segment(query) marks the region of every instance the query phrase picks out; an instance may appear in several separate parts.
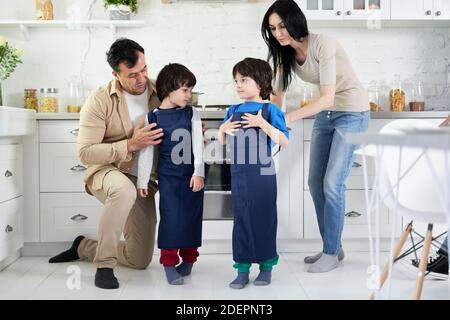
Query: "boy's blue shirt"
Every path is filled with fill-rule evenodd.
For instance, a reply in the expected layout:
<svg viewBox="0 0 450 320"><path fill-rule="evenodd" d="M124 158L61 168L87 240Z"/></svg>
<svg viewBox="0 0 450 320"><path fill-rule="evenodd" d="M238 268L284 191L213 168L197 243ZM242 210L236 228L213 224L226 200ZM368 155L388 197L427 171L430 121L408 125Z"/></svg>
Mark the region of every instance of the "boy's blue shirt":
<svg viewBox="0 0 450 320"><path fill-rule="evenodd" d="M279 130L289 139L289 132L287 128L284 115L280 108L278 108L274 103L269 103L268 109L269 115L269 123L275 128ZM225 122L229 119L239 106L238 112L251 112L258 111L262 108L265 103L250 101L248 101L241 104L236 105L232 105L227 109L227 113L224 118L223 122ZM275 144L272 140L271 142L272 146Z"/></svg>

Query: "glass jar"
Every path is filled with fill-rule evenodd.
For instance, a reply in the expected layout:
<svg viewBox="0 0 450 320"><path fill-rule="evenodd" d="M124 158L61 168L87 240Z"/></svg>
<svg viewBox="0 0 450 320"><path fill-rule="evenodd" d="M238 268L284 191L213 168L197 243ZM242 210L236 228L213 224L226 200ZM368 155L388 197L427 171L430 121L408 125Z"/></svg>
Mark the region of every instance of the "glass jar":
<svg viewBox="0 0 450 320"><path fill-rule="evenodd" d="M81 111L81 97L82 93L81 84L76 78L73 78L69 81L67 90L68 88L67 105L67 112L72 113L77 113Z"/></svg>
<svg viewBox="0 0 450 320"><path fill-rule="evenodd" d="M58 113L58 89L56 88L41 88L40 91L41 96L40 103L40 112Z"/></svg>
<svg viewBox="0 0 450 320"><path fill-rule="evenodd" d="M372 81L369 86L368 88L368 92L369 104L371 112L379 112L383 110L380 106L380 92L378 84L374 81Z"/></svg>
<svg viewBox="0 0 450 320"><path fill-rule="evenodd" d="M317 99L316 96L316 94L314 90L311 86L302 86L301 89L301 102L300 107L303 108L303 107Z"/></svg>
<svg viewBox="0 0 450 320"><path fill-rule="evenodd" d="M52 20L54 19L53 12L53 5L51 1L52 0L46 0L43 5L43 20Z"/></svg>
<svg viewBox="0 0 450 320"><path fill-rule="evenodd" d="M421 81L418 81L414 83L412 90L412 97L410 102L409 103L410 111L424 111L425 109L425 100L423 86Z"/></svg>
<svg viewBox="0 0 450 320"><path fill-rule="evenodd" d="M24 108L28 109L32 109L38 112L38 106L37 89L25 89L24 92Z"/></svg>
<svg viewBox="0 0 450 320"><path fill-rule="evenodd" d="M392 84L392 89L391 89L389 94L390 104L390 110L393 112L400 112L404 111L406 99L406 96L404 90L403 92L402 83L399 75L396 75Z"/></svg>

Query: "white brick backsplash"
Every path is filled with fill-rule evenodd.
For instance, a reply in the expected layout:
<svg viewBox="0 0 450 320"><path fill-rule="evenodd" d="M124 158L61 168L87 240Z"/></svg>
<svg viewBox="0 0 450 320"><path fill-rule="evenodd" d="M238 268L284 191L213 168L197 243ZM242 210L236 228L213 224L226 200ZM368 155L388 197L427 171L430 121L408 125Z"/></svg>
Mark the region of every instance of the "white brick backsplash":
<svg viewBox="0 0 450 320"><path fill-rule="evenodd" d="M217 3L182 2L171 4L163 4L158 0L139 0L139 12L133 19L146 20L147 26L136 29L118 29L118 36L126 36L138 41L145 49L151 77L155 78L159 70L169 62L177 62L185 64L196 74L198 82L195 90L205 92L200 98L200 104L226 104L238 102L231 76L232 67L240 60L248 56L266 59L267 50L260 34L261 21L270 2L252 3L241 2ZM344 47L353 64L356 73L365 86L374 80L384 85L381 93L386 104L390 84L395 74L400 74L405 83L420 79L424 83L427 109L450 110L450 77L449 73L450 59L450 28L387 28L383 26L381 30L369 30L362 28L310 28L313 33L325 33L337 38ZM88 40L88 32L84 30L46 29L32 29L30 41L24 42L18 29L1 29L0 33L8 38L13 45L24 48L23 64L3 83L4 103L21 106L24 88L57 87L61 90L60 103L63 110L68 79L73 75L79 75ZM93 29L90 49L84 69L85 85L88 90L93 90L111 78L111 71L105 60L105 54L113 40L108 29ZM34 1L16 0L12 9L8 1L0 1L0 19L35 19ZM91 0L54 0L55 19L66 19L69 5L80 6L81 17L85 19ZM298 105L299 81L295 81L287 95L288 108ZM92 19L108 19L103 6L103 1L97 0L92 15Z"/></svg>

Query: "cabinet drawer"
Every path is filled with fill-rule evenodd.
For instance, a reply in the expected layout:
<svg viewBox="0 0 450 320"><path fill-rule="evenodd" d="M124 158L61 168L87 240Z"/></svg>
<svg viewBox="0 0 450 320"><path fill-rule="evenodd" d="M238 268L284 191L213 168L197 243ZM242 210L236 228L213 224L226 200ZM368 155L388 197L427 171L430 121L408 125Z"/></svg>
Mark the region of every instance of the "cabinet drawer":
<svg viewBox="0 0 450 320"><path fill-rule="evenodd" d="M80 234L90 238L97 238L98 223L100 218L102 204L96 198L85 193L40 193L40 211L41 241L71 241Z"/></svg>
<svg viewBox="0 0 450 320"><path fill-rule="evenodd" d="M357 190L364 189L364 183L363 160L363 156L357 155L353 163L348 177L345 182L346 189L355 189ZM308 180L309 176L310 156L310 142L304 142L304 189L309 191ZM374 174L375 170L373 161L371 158L367 158L367 163L366 161L367 168L367 172L369 180L369 187L371 187L373 182Z"/></svg>
<svg viewBox="0 0 450 320"><path fill-rule="evenodd" d="M368 238L368 224L366 210L365 196L364 191L357 190L347 190L345 197L346 198L345 221L342 238ZM314 205L310 193L305 191L304 194L304 234L306 239L321 239ZM382 206L380 209L380 236L385 237L390 236L391 232L388 210L386 207ZM375 212L372 215L372 226L375 226ZM399 224L398 229L402 228Z"/></svg>
<svg viewBox="0 0 450 320"><path fill-rule="evenodd" d="M40 143L40 192L85 192L83 178L86 167L82 165L78 157L77 147L77 143Z"/></svg>
<svg viewBox="0 0 450 320"><path fill-rule="evenodd" d="M77 142L78 133L79 127L79 120L44 120L39 121L39 126L40 142Z"/></svg>
<svg viewBox="0 0 450 320"><path fill-rule="evenodd" d="M22 197L20 197L1 203L0 204L0 261L6 258L13 252L19 249L23 246L22 221L22 212L23 208Z"/></svg>
<svg viewBox="0 0 450 320"><path fill-rule="evenodd" d="M375 133L380 131L380 129L390 122L396 120L394 119L371 119L370 118L367 132L370 132ZM311 140L312 132L314 123L314 119L305 119L304 122L304 140L308 141Z"/></svg>
<svg viewBox="0 0 450 320"><path fill-rule="evenodd" d="M0 203L7 200L20 196L23 192L22 190L23 186L22 179L23 174L22 153L22 144L13 144L11 145L0 145Z"/></svg>

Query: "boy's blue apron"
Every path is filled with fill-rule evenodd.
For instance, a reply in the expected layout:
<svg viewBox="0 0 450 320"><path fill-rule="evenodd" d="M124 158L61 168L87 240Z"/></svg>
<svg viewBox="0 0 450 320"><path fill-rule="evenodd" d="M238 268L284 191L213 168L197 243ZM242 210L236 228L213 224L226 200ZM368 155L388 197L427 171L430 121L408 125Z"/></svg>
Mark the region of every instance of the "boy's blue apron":
<svg viewBox="0 0 450 320"><path fill-rule="evenodd" d="M232 197L234 221L232 238L233 248L233 258L235 262L244 263L255 263L265 261L276 257L277 207L276 203L277 195L276 174L274 165L271 155L271 140L260 128L241 128L232 136L226 136L230 143L231 153ZM239 105L233 115L232 121L239 121L244 113L258 114L256 112L239 112ZM269 122L268 103L262 105L262 117Z"/></svg>
<svg viewBox="0 0 450 320"><path fill-rule="evenodd" d="M160 109L156 112L149 112L148 117L149 123L157 122L157 128L163 128L164 137L158 146L159 150L158 173L158 181L160 196L159 208L160 212L160 219L158 233L158 248L167 249L192 248L201 246L203 203L204 190L193 192L189 185L191 179L194 172L194 161L191 138L192 128L192 117L193 111L189 105L184 108ZM176 146L175 155L183 160L183 151L192 153L186 163L175 164L171 156ZM182 131L174 131L180 129L184 130L184 135Z"/></svg>

